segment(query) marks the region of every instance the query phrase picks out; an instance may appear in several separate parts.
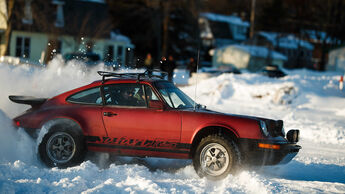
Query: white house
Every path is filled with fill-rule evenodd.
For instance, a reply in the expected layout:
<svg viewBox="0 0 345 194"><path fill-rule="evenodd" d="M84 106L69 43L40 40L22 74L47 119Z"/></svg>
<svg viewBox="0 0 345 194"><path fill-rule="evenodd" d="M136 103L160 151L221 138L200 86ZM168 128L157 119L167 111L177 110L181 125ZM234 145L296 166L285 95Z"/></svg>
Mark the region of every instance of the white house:
<svg viewBox="0 0 345 194"><path fill-rule="evenodd" d="M204 46L209 47L217 47L230 44L239 43L247 39L247 32L250 26L249 22L243 21L240 17L233 15L224 15L212 13L201 13L199 17L200 35Z"/></svg>
<svg viewBox="0 0 345 194"><path fill-rule="evenodd" d="M342 73L342 74L345 73L345 47L340 47L342 48L335 49L329 52L328 58L328 62L326 68L326 70L331 71L336 71Z"/></svg>
<svg viewBox="0 0 345 194"><path fill-rule="evenodd" d="M252 72L255 72L260 70L265 66L272 64L277 66L282 67L284 63L287 59L284 55L280 53L266 48L261 46L241 45L230 45L215 49L213 54L212 61L212 65L215 67L224 67L229 66L234 67L240 70L243 69L247 69Z"/></svg>

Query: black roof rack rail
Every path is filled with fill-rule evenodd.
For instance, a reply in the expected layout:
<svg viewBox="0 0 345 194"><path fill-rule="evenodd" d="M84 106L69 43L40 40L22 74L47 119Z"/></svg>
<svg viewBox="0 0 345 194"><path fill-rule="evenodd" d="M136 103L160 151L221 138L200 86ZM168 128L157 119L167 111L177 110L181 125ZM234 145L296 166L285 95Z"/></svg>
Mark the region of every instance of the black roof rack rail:
<svg viewBox="0 0 345 194"><path fill-rule="evenodd" d="M164 78L167 74L168 73L163 71L157 70L146 70L145 72L139 73L120 73L105 71L100 71L96 72L101 76L102 76L102 83L104 83L105 82L107 77L124 78L136 78L138 82L139 80L140 82L140 78L144 77L145 78L157 78L164 79ZM164 76L157 75L153 75L153 72L161 73L162 75L165 74Z"/></svg>

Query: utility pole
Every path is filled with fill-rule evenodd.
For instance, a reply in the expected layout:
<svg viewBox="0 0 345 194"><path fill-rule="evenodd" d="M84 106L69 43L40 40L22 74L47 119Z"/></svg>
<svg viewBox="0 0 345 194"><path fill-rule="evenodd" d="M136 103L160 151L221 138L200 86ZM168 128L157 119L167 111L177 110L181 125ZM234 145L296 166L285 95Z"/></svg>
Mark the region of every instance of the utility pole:
<svg viewBox="0 0 345 194"><path fill-rule="evenodd" d="M250 27L250 31L249 38L253 38L254 33L255 17L255 10L256 0L252 0L251 3L251 10L250 23L251 23Z"/></svg>
<svg viewBox="0 0 345 194"><path fill-rule="evenodd" d="M169 38L169 31L168 26L169 28L170 9L170 4L171 6L170 0L166 0L162 2L163 6L163 37L163 41L162 56L167 57L168 46Z"/></svg>

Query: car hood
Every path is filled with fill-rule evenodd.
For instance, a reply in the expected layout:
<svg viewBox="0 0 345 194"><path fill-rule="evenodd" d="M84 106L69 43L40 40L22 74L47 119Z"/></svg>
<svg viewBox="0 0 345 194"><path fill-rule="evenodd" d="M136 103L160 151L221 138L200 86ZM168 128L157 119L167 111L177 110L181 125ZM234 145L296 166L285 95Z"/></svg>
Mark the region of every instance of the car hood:
<svg viewBox="0 0 345 194"><path fill-rule="evenodd" d="M253 116L241 115L225 113L215 111L203 108L196 109L196 111L192 108L182 110L191 113L197 113L201 114L214 115L214 119L211 121L218 122L216 123L222 122L226 124L235 128L240 127L238 128L243 128L243 126L249 126L253 127L252 123L257 123L256 126L258 125L261 120L265 123L269 133L272 137L283 136L284 138L285 134L285 133L282 120L275 120L267 118Z"/></svg>
<svg viewBox="0 0 345 194"><path fill-rule="evenodd" d="M204 108L200 108L193 110L195 109L191 108L189 109L184 109L184 111L193 112L204 113L211 114L228 116L242 118L254 120L258 121L263 120L261 121L271 120L273 119L270 119L261 117L251 116L235 114L227 113L220 112Z"/></svg>

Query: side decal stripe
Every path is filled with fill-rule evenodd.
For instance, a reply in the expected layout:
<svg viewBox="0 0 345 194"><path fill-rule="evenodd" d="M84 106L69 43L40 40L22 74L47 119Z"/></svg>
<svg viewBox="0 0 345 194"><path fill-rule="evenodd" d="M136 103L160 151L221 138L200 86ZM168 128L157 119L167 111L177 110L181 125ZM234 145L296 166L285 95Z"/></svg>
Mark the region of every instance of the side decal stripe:
<svg viewBox="0 0 345 194"><path fill-rule="evenodd" d="M101 141L100 137L96 136L86 136L87 140L87 141L92 142L94 142Z"/></svg>
<svg viewBox="0 0 345 194"><path fill-rule="evenodd" d="M177 143L176 148L181 149L191 149L191 144L183 143Z"/></svg>
<svg viewBox="0 0 345 194"><path fill-rule="evenodd" d="M174 153L189 154L189 151L176 150L164 149L155 148L143 147L124 146L119 145L101 144L91 143L86 144L89 146L98 147L112 148L117 149L128 149L141 150L150 151L165 152Z"/></svg>

